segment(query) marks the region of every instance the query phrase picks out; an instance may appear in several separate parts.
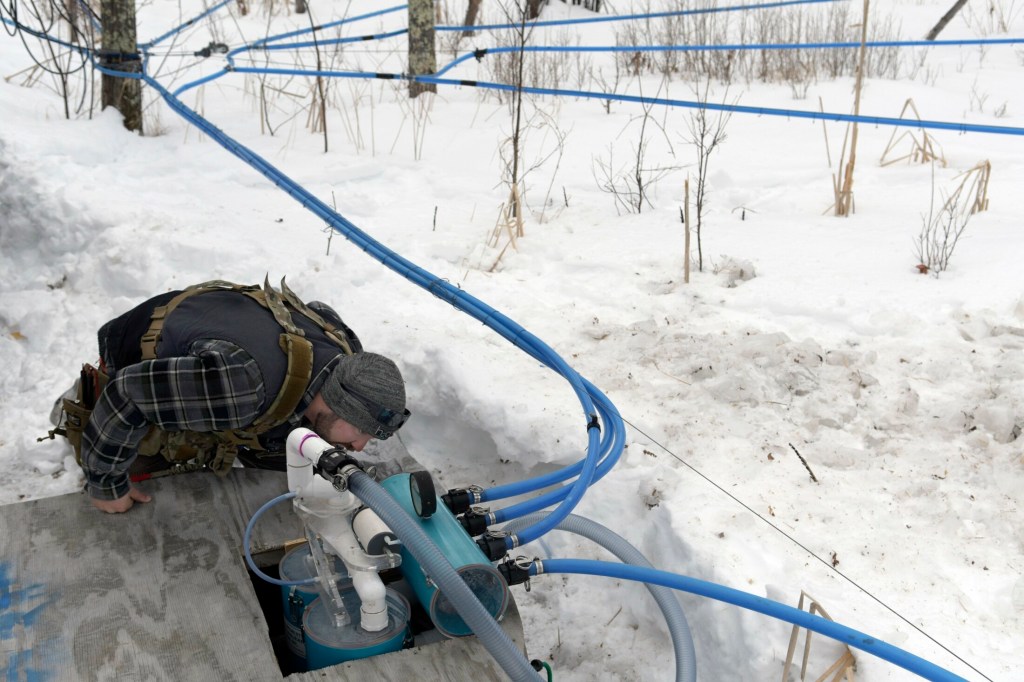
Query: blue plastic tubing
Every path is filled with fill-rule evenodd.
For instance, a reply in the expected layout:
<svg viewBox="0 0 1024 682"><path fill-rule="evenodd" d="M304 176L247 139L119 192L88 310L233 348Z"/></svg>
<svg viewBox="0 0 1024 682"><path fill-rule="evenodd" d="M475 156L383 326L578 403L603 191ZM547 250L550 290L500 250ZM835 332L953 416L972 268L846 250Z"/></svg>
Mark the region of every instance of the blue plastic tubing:
<svg viewBox="0 0 1024 682"><path fill-rule="evenodd" d="M656 602L666 621L673 647L676 663L676 682L696 682L697 667L692 634L676 594L671 590L663 586L646 583L646 587ZM625 563L643 566L652 567L651 563L634 547L626 540L606 527L591 520L572 514L558 525L557 530L570 532L591 540L608 550ZM532 517L524 517L506 526L502 529L513 533L516 527L528 525Z"/></svg>
<svg viewBox="0 0 1024 682"><path fill-rule="evenodd" d="M568 487L562 487L514 505L493 512L493 523L500 523L539 511L559 502L568 494ZM603 452L604 456L600 462L594 477L594 482L598 481L614 467L621 455L625 438L624 429L615 432ZM503 487L507 496L529 492L549 484L548 477L540 477ZM517 534L518 544L522 545L531 540L532 531L526 529L523 534ZM579 468L578 464L560 471L553 472L550 477L560 479L567 472L571 472ZM493 490L482 493L482 501L498 499ZM615 410L614 405L609 404L610 409ZM607 418L605 424L614 420ZM616 411L615 420L620 419ZM603 406L599 401L599 409Z"/></svg>
<svg viewBox="0 0 1024 682"><path fill-rule="evenodd" d="M653 19L727 12L776 8L796 5L830 3L844 0L776 0L778 1L719 7L714 7L641 14L612 15L584 18L543 21L532 21L527 24L530 28L584 24ZM433 28L438 32L503 30L521 28L517 23L465 26L438 25Z"/></svg>
<svg viewBox="0 0 1024 682"><path fill-rule="evenodd" d="M559 483L579 474L583 463L578 463L554 472L519 482L494 487L484 490L481 494L481 501L493 501L524 494ZM597 474L594 480L599 480L617 460L621 452L625 437L624 430L607 429L603 435L600 446L602 453ZM622 422L614 406L595 388L595 400L602 423L611 424Z"/></svg>
<svg viewBox="0 0 1024 682"><path fill-rule="evenodd" d="M567 573L591 575L630 580L667 587L710 598L764 614L824 635L869 653L933 682L967 682L964 678L885 642L840 624L789 606L744 592L698 579L640 566L579 559L548 559L534 563L530 568L530 575L550 573Z"/></svg>
<svg viewBox="0 0 1024 682"><path fill-rule="evenodd" d="M835 43L817 42L809 43L718 44L708 45L607 46L534 46L485 48L484 55L521 52L532 53L633 53L743 51L765 50L772 51L838 49L858 49L862 44L858 42ZM977 46L1016 45L1024 43L1024 38L1007 38L1002 39L929 40L902 41L869 41L863 44L867 49L894 47L898 48L911 47ZM469 60L478 58L476 52L470 52L455 59L437 71L432 75L439 77L445 74L456 66Z"/></svg>
<svg viewBox="0 0 1024 682"><path fill-rule="evenodd" d="M240 53L255 49L265 48L270 43L335 27L399 11L405 10L408 5L399 5L368 13L331 22L315 27L302 29L267 37L245 46L231 50L226 56L228 63L233 65L233 57Z"/></svg>
<svg viewBox="0 0 1024 682"><path fill-rule="evenodd" d="M1024 127L1016 127L900 118L785 109L734 104L680 100L673 99L591 91L585 91L525 86L521 88L511 84L472 80L445 78L434 76L414 76L407 79L417 82L459 87L472 87L511 92L519 90L529 94L645 104L693 109L700 109L818 121L845 122L898 127L954 131L958 133L975 133L1024 136ZM180 87L174 92L176 96L203 83L231 72L342 78L383 79L406 79L402 74L389 74L316 70L237 67Z"/></svg>
<svg viewBox="0 0 1024 682"><path fill-rule="evenodd" d="M279 503L296 497L296 492L288 492L265 503L254 513L246 525L243 541L243 551L246 562L255 575L265 581L280 586L298 586L316 583L319 578L313 577L297 581L288 581L280 580L266 574L256 566L251 554L251 536L258 519L271 507Z"/></svg>
<svg viewBox="0 0 1024 682"><path fill-rule="evenodd" d="M138 47L143 51L156 45L169 37L178 33L200 20L232 2L232 0L221 0L223 1L209 8L203 12L177 27L168 31L160 36L147 43L141 44Z"/></svg>
<svg viewBox="0 0 1024 682"><path fill-rule="evenodd" d="M154 79L142 73L141 78L163 97L170 107L230 152L246 162L372 257L402 276L493 329L504 338L566 379L572 387L584 410L588 441L587 452L579 475L557 508L536 530L532 527L524 530L523 537L533 537L548 531L571 512L593 480L601 453L598 414L592 395L600 396L600 401L610 403L595 387L584 379L545 343L509 318L471 295L421 268L377 242L258 155L234 140L208 121L186 106ZM613 421L604 425L606 429L624 431L624 426L616 411L607 414Z"/></svg>

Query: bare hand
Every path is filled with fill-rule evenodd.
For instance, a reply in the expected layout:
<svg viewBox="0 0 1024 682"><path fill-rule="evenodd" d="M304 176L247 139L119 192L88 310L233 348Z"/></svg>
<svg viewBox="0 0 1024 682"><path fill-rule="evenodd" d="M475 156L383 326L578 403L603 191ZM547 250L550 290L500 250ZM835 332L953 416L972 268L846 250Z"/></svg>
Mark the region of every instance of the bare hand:
<svg viewBox="0 0 1024 682"><path fill-rule="evenodd" d="M126 512L131 509L135 502L146 503L150 502L153 497L132 486L127 494L120 498L113 500L109 500L91 499L93 506L103 512L113 514Z"/></svg>

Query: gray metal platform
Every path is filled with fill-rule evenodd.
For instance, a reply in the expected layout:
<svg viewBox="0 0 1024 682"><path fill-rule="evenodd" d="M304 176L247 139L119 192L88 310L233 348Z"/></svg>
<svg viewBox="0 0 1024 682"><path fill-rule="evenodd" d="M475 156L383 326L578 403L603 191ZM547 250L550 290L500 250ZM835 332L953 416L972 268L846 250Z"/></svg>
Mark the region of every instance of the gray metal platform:
<svg viewBox="0 0 1024 682"><path fill-rule="evenodd" d="M0 507L0 669L10 681L80 680L267 681L284 679L274 654L266 622L241 553L245 523L262 504L287 490L284 473L236 468L224 479L203 472L155 479L141 484L155 499L124 514L108 515L95 510L81 493ZM470 636L286 677L297 682L348 680L498 680L505 676L476 639ZM302 538L302 526L288 504L279 504L261 517L253 537L253 549L272 559L286 542ZM502 624L514 641L523 649L522 625L513 601Z"/></svg>

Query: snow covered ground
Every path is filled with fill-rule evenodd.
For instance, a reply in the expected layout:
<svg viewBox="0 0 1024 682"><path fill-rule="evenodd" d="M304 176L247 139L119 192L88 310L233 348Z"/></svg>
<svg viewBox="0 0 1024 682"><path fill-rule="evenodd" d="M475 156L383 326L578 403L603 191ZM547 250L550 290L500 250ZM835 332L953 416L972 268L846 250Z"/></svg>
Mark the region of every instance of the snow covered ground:
<svg viewBox="0 0 1024 682"><path fill-rule="evenodd" d="M626 536L659 568L716 582L795 606L803 589L835 618L972 680L1024 680L1024 275L1019 264L1024 252L1024 136L931 131L949 166L879 164L894 128L860 126L853 217L831 217L832 179L821 122L735 114L711 160L709 206L703 229L705 268L683 284L682 184L696 175L685 110L654 108L648 163L676 168L659 182L642 214L619 214L613 196L599 190L596 158L624 163L639 140L639 106L541 97L534 103L555 122L527 138L530 160L552 149L555 129L566 135L562 154L527 178L529 212L517 250L488 244L506 196L499 149L511 129L507 107L474 88L442 87L419 118L396 81L335 80L327 140L305 128L311 87L295 78L261 110L257 78L233 73L185 94L184 100L391 249L494 306L549 344L610 397L631 427L622 463L588 493L577 511ZM254 171L147 95L146 137L127 134L113 110L68 121L47 78L27 89L21 75L0 84L0 504L78 491L83 479L62 442L35 442L47 430L51 402L95 354L95 330L106 320L154 293L214 278L250 283L284 276L301 296L333 303L370 349L393 356L406 374L414 417L401 435L412 453L449 485L506 483L571 463L583 455L585 420L568 385L493 333L326 232L321 222ZM558 680L671 680L671 650L659 617L640 586L594 577L547 576L516 592L531 655L551 662ZM1024 128L1024 47L938 47L908 52L901 79L867 81L861 112L894 117L911 97L924 119ZM700 680L779 680L791 630L788 625L706 599L681 596L696 640ZM933 191L953 191L962 172L990 160L989 210L973 216L946 273L920 275L913 249ZM259 10L240 18L233 5L183 33L166 51L191 52L216 39L232 45L309 25L308 17ZM727 97L747 105L850 112L852 78L811 82L803 100L788 85L734 82ZM893 0L877 10L898 19L902 38L919 39L948 7L949 0ZM139 39L147 41L202 11L202 5L157 1L139 8ZM358 43L334 67L370 70L395 62L405 48L403 38L391 43ZM603 552L559 532L521 550L529 556L608 558ZM178 86L224 66L218 57L180 73L171 57L150 69L162 83ZM906 671L856 650L858 681L915 679ZM1006 37L979 12L951 23L941 38ZM20 40L0 35L0 73L6 78L33 65ZM315 21L374 10L375 2L314 3ZM346 36L374 33L403 25L402 12L346 28ZM838 645L816 637L814 678L842 651ZM1010 19L1009 37L1024 36L1024 13L1018 2L995 1ZM580 44L611 44L609 26L578 28ZM585 10L553 2L543 17L588 16ZM487 80L486 66L470 61L452 77ZM836 166L844 127L828 124L832 166ZM689 83L674 81L659 96L692 99ZM643 93L658 91L659 78L643 80ZM460 19L463 3L438 3ZM619 1L619 14L642 10Z"/></svg>

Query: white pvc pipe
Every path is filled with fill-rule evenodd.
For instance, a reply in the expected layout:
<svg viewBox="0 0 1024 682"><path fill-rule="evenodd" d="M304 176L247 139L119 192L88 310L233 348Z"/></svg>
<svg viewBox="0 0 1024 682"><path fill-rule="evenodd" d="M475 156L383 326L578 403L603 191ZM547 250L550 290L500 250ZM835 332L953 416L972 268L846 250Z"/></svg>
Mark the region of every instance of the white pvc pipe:
<svg viewBox="0 0 1024 682"><path fill-rule="evenodd" d="M286 442L286 455L289 490L297 494L296 502L300 505L315 507L318 513L303 515L304 522L321 536L346 565L361 603L361 627L368 632L379 632L388 626L386 589L377 571L368 568L368 556L363 550L353 529L350 511L359 504L351 492L340 493L329 483L314 475L313 465L325 451L333 447L309 429L301 428L292 431Z"/></svg>
<svg viewBox="0 0 1024 682"><path fill-rule="evenodd" d="M360 612L361 616L360 624L363 629L369 632L377 632L385 629L389 624L388 607L386 601L386 589L378 574L372 571L358 571L352 577L354 587L361 600Z"/></svg>
<svg viewBox="0 0 1024 682"><path fill-rule="evenodd" d="M286 456L288 485L289 491L298 493L302 489L308 487L314 479L313 464L314 457L306 457L303 453L303 446L308 439L317 437L313 431L303 428L292 430L286 441ZM317 458L322 450L316 454Z"/></svg>

